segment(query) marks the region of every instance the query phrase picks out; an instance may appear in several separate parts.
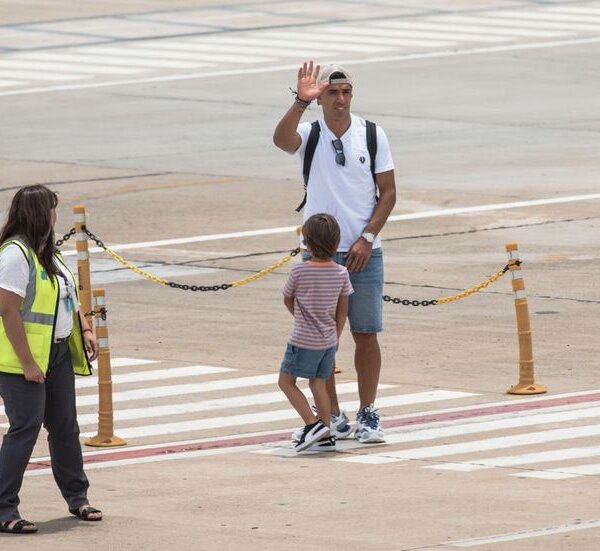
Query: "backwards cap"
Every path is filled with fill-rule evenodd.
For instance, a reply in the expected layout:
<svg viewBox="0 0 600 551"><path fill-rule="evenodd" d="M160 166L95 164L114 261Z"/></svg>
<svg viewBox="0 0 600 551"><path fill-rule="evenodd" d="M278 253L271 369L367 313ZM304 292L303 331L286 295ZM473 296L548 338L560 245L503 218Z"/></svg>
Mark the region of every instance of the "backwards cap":
<svg viewBox="0 0 600 551"><path fill-rule="evenodd" d="M353 81L351 75L346 69L339 65L330 64L324 66L319 73L317 84L319 85L324 84L346 84L353 85Z"/></svg>

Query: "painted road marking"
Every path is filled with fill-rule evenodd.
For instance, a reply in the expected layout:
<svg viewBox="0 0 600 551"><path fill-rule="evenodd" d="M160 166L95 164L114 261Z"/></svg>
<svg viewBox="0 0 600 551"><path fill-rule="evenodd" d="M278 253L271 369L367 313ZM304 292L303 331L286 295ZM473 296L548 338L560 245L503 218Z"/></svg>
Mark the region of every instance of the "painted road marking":
<svg viewBox="0 0 600 551"><path fill-rule="evenodd" d="M493 536L446 542L443 542L439 545L465 548L525 539L580 530L600 527L600 520L590 520L588 521L578 521L568 524L547 527L539 529L526 530Z"/></svg>
<svg viewBox="0 0 600 551"><path fill-rule="evenodd" d="M269 405L287 401L287 397L280 391L228 397L216 399L165 405L166 406L153 406L131 409L119 409L114 412L115 421L121 421L137 419L164 418L168 416L207 411L215 411L230 408L236 408L260 405ZM340 395L358 392L357 383L351 382L337 385L336 389ZM78 416L79 425L84 425L96 423L98 419L97 414L84 414ZM307 390L302 389L306 397L311 396ZM385 385L387 389L393 385Z"/></svg>
<svg viewBox="0 0 600 551"><path fill-rule="evenodd" d="M535 452L518 455L496 457L477 460L469 462L451 463L443 463L436 465L426 466L427 469L446 470L465 472L495 468L510 467L521 465L559 461L571 459L577 459L600 456L600 446L588 446L582 447L570 448L539 452Z"/></svg>
<svg viewBox="0 0 600 551"><path fill-rule="evenodd" d="M298 31L275 31L270 30L256 33L255 36L259 37L284 39L295 44L301 43L306 41L307 44L318 44L318 47L327 47L327 43L334 43L337 50L364 52L382 52L395 49L395 46L382 44L378 45L370 43L369 39L361 39L359 44L353 36L347 38L340 36L324 35L314 31L310 32Z"/></svg>
<svg viewBox="0 0 600 551"><path fill-rule="evenodd" d="M111 375L113 385L128 383L135 383L149 381L160 381L168 379L173 379L236 371L231 368L207 366L203 365L194 365L182 367L139 371L123 374ZM99 384L95 377L86 377L85 379L81 378L76 378L76 389L95 387Z"/></svg>
<svg viewBox="0 0 600 551"><path fill-rule="evenodd" d="M478 24L479 20L475 17L471 17L466 24L461 25L454 21L446 23L436 20L429 20L425 22L401 21L371 23L375 26L383 25L397 28L435 30L449 32L472 33L486 33L482 36L498 35L500 36L523 37L533 37L544 38L566 36L573 34L565 31L552 30L548 31L516 28L509 25L505 27L495 27L484 23Z"/></svg>
<svg viewBox="0 0 600 551"><path fill-rule="evenodd" d="M198 79L248 75L297 70L297 64L284 64L282 65L247 69L228 69L224 70L182 74L123 80L97 82L85 84L59 85L0 92L0 97L7 96L69 91L151 83L161 83ZM484 54L574 46L600 43L600 37L573 39L487 47L481 47L461 50L453 49L423 53L403 54L377 57L339 60L338 63L345 65L359 65L409 61L421 59L430 59ZM302 52L303 57L307 52Z"/></svg>
<svg viewBox="0 0 600 551"><path fill-rule="evenodd" d="M214 438L206 438L161 444L134 446L122 449L84 451L84 460L87 469L92 463L97 468L140 462L159 461L184 459L194 452L218 448L223 450L222 453L235 453L243 445L247 451L260 450L262 446L275 444L281 446L281 442L289 441L290 429L249 433L242 436L231 435ZM426 427L438 424L440 419L448 420L479 416L484 412L498 411L515 412L540 409L546 407L553 407L558 404L581 403L588 401L599 401L600 391L569 393L552 397L542 397L513 400L440 410L433 412L403 415L381 420L384 427L387 431L402 430L401 426L410 426L421 423ZM39 457L31 460L27 472L28 476L34 475L33 471L43 470L42 474L50 474L49 457Z"/></svg>
<svg viewBox="0 0 600 551"><path fill-rule="evenodd" d="M472 214L502 210L559 204L574 202L600 200L600 193L529 200L506 203L497 203L467 207L434 210L390 216L387 222L402 221L468 214ZM170 239L110 245L110 248L117 251L202 242L281 234L294 233L297 226L286 226L236 232L202 235ZM62 256L76 256L77 250L64 251ZM103 252L100 247L91 247L89 252Z"/></svg>
<svg viewBox="0 0 600 551"><path fill-rule="evenodd" d="M551 480L559 480L589 475L600 475L600 463L595 464L579 465L575 466L524 472L515 473L510 476L516 476L522 478L529 478Z"/></svg>
<svg viewBox="0 0 600 551"><path fill-rule="evenodd" d="M168 434L174 434L220 428L257 424L279 422L284 420L297 419L298 415L294 410L289 407L283 410L279 410L199 419L193 419L180 422L155 424L136 427L118 428L119 437L127 439ZM403 406L408 404L427 403L476 396L475 394L450 391L433 391L425 393L420 393L416 396L410 394L379 397L377 403L379 408ZM360 401L352 401L342 404L349 409L354 410L360 408ZM224 398L222 402L225 407L234 398ZM83 437L92 436L96 433L84 433ZM280 397L283 393L277 393Z"/></svg>
<svg viewBox="0 0 600 551"><path fill-rule="evenodd" d="M336 461L343 461L355 463L374 464L380 464L422 459L427 459L499 449L544 443L563 441L573 439L600 435L600 426L596 425L573 426L565 429L555 429L472 441L453 444L444 444L419 448L415 448L370 455L336 459ZM595 416L600 416L597 412Z"/></svg>
<svg viewBox="0 0 600 551"><path fill-rule="evenodd" d="M538 29L566 31L585 31L596 32L600 31L600 25L588 25L564 22L530 21L523 21L516 19L486 17L486 13L479 16L458 16L452 15L436 17L435 22L444 22L450 24L456 23L488 25L493 26L499 26L503 28L512 28L510 27L533 29Z"/></svg>

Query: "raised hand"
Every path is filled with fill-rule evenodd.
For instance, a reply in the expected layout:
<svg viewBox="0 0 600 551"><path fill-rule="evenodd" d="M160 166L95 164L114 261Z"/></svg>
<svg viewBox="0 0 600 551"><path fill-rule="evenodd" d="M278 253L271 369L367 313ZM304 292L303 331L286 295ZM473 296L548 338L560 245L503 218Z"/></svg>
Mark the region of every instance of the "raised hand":
<svg viewBox="0 0 600 551"><path fill-rule="evenodd" d="M327 82L317 86L317 81L320 69L320 65L314 65L312 60L309 62L304 62L303 66L299 68L298 72L297 91L297 96L300 100L307 101L312 101L319 97L323 91L327 86Z"/></svg>

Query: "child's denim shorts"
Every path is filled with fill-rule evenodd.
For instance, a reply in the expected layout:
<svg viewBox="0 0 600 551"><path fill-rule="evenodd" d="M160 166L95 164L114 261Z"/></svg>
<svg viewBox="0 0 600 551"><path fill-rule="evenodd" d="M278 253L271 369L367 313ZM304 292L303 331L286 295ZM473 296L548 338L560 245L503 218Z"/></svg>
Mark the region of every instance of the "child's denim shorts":
<svg viewBox="0 0 600 551"><path fill-rule="evenodd" d="M382 248L373 249L366 267L363 271L349 273L350 279L354 292L349 298L349 308L348 317L351 331L358 333L377 333L383 331L383 295L384 277ZM345 252L337 252L334 260L337 264L345 266ZM310 260L310 253L304 253L303 261Z"/></svg>
<svg viewBox="0 0 600 551"><path fill-rule="evenodd" d="M328 379L331 375L333 370L335 359L336 347L319 350L308 349L295 346L288 343L281 365L280 372L293 376L310 379Z"/></svg>

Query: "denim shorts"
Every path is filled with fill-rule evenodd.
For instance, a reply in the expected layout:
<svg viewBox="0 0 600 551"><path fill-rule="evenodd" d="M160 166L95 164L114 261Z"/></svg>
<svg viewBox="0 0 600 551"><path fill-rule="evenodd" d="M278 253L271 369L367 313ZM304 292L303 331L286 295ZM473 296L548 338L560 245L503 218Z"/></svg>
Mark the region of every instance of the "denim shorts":
<svg viewBox="0 0 600 551"><path fill-rule="evenodd" d="M333 370L335 359L336 347L318 350L309 349L295 346L288 343L281 365L280 372L293 376L310 379L328 379L331 375Z"/></svg>
<svg viewBox="0 0 600 551"><path fill-rule="evenodd" d="M377 333L383 331L383 291L384 277L382 248L375 248L372 253L366 266L363 271L349 273L354 292L349 298L349 310L348 317L351 331L359 333ZM345 266L345 252L337 252L334 259L336 263ZM304 253L303 262L311 258L309 253Z"/></svg>

